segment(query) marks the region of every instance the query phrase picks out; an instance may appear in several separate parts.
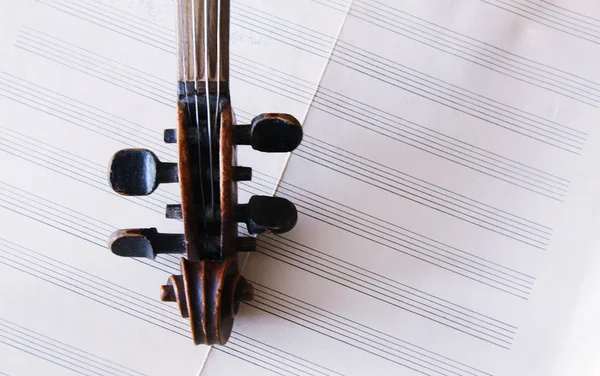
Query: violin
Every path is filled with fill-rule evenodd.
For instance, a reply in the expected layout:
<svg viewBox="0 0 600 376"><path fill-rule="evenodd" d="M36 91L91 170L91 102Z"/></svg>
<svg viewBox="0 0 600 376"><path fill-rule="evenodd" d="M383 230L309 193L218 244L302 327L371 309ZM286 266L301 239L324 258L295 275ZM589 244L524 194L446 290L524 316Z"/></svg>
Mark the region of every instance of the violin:
<svg viewBox="0 0 600 376"><path fill-rule="evenodd" d="M292 115L271 113L259 115L249 124L236 124L230 98L229 67L230 0L178 0L178 46L179 72L177 89L178 129L165 129L164 142L178 145L178 163L160 161L152 151L144 149L125 149L117 152L110 161L109 182L115 193L127 196L146 196L155 191L160 184L179 183L182 204L167 205L166 217L183 221L184 234L160 234L156 228L118 230L111 236L109 247L117 256L155 259L158 254L181 254L180 275L172 275L160 291L160 300L176 303L182 317L189 318L191 334L194 344L225 345L229 337L241 302L253 300L253 287L240 273L240 253L255 251L256 235L264 232L283 233L295 228L298 216L295 205L282 197L254 196L246 203L238 203L237 182L252 180L252 168L237 166L236 145L249 145L259 152L290 153L302 142L302 125ZM238 223L245 223L250 236L238 236Z"/></svg>

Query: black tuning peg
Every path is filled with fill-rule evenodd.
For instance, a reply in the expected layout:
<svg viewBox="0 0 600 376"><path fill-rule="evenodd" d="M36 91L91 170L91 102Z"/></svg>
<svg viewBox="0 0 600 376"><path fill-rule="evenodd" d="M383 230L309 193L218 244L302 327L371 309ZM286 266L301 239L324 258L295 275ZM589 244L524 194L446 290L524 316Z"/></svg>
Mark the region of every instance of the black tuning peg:
<svg viewBox="0 0 600 376"><path fill-rule="evenodd" d="M175 129L166 129L165 131L164 129L164 134L163 139L165 143L169 144L173 144L177 143L177 130Z"/></svg>
<svg viewBox="0 0 600 376"><path fill-rule="evenodd" d="M119 230L113 233L109 241L109 246L113 253L119 256L139 258L143 257L153 259L159 254L180 254L185 252L185 239L183 234L164 234L160 233L154 228L148 229L137 229Z"/></svg>
<svg viewBox="0 0 600 376"><path fill-rule="evenodd" d="M241 181L251 181L252 179L252 168L247 167L235 166L233 172L233 177L234 181L240 182Z"/></svg>
<svg viewBox="0 0 600 376"><path fill-rule="evenodd" d="M263 152L289 152L294 150L301 143L303 136L302 126L297 119L290 115L284 114L263 114L254 118L251 124L247 125L237 125L235 131L235 142L239 145L251 145L253 149Z"/></svg>
<svg viewBox="0 0 600 376"><path fill-rule="evenodd" d="M182 205L178 204L168 204L166 207L166 218L169 219L176 219L180 220L183 219Z"/></svg>
<svg viewBox="0 0 600 376"><path fill-rule="evenodd" d="M236 221L246 223L248 230L251 234L259 234L264 232L283 233L291 230L296 225L297 219L297 211L295 206L291 202L284 198L264 196L253 196L250 200L248 204L237 205L236 210Z"/></svg>
<svg viewBox="0 0 600 376"><path fill-rule="evenodd" d="M126 149L118 152L114 155L110 163L110 183L114 191L120 194L130 196L143 196L151 194L161 183L174 183L178 182L178 169L176 163L164 163L160 162L156 155L149 150L141 149Z"/></svg>

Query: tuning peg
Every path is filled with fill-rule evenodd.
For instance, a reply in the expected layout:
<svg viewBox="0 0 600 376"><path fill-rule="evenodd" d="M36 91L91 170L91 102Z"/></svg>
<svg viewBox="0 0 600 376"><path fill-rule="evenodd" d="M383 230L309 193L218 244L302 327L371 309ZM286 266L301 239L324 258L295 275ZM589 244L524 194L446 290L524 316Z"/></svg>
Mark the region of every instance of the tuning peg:
<svg viewBox="0 0 600 376"><path fill-rule="evenodd" d="M234 167L233 176L233 180L236 181L248 181L252 180L252 168L246 167L236 166Z"/></svg>
<svg viewBox="0 0 600 376"><path fill-rule="evenodd" d="M166 218L169 219L181 219L183 218L182 207L180 204L170 204L166 206Z"/></svg>
<svg viewBox="0 0 600 376"><path fill-rule="evenodd" d="M160 233L154 228L148 229L135 229L119 230L113 233L109 241L109 246L113 253L119 256L136 258L143 257L153 259L159 254L180 254L185 252L185 237L181 234L164 234Z"/></svg>
<svg viewBox="0 0 600 376"><path fill-rule="evenodd" d="M300 143L303 137L303 132L301 124L293 116L285 114L263 114L253 118L251 125L237 125L235 131L235 143L241 145L251 145L253 149L263 152L289 152L294 150Z"/></svg>
<svg viewBox="0 0 600 376"><path fill-rule="evenodd" d="M164 132L164 136L163 138L165 143L169 144L173 144L177 143L177 130L175 129L165 129Z"/></svg>
<svg viewBox="0 0 600 376"><path fill-rule="evenodd" d="M114 155L110 163L110 182L114 191L120 194L130 196L143 196L151 194L161 183L174 183L178 182L178 169L176 163L162 163L153 152L143 149L126 149L118 152Z"/></svg>
<svg viewBox="0 0 600 376"><path fill-rule="evenodd" d="M248 204L236 205L236 221L246 223L248 230L251 234L258 234L268 231L274 233L281 233L289 231L294 227L297 221L297 211L295 206L291 202L284 198L264 196L253 196L250 200Z"/></svg>

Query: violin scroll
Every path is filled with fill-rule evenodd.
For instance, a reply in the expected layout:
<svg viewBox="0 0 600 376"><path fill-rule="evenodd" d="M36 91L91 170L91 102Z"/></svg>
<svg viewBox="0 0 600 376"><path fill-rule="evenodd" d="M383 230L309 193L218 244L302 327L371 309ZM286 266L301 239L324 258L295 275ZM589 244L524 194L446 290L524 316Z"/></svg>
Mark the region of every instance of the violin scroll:
<svg viewBox="0 0 600 376"><path fill-rule="evenodd" d="M194 166L198 170L193 170L187 158L190 148L194 150L202 149L201 141L192 131L183 134L192 134L180 143L182 131L166 130L164 140L168 143L179 143L180 153L180 163L189 163L185 169L179 169L178 164L163 162L151 151L143 149L125 149L116 153L111 160L109 170L110 185L117 194L128 196L149 196L162 183L179 183L182 191L182 198L193 205L169 204L166 208L166 218L183 220L188 229L184 234L172 234L160 233L156 228L119 230L113 233L109 241L109 248L117 256L153 259L162 254L182 254L180 261L181 274L169 277L167 284L160 287L160 300L176 303L182 317L189 319L192 338L195 344L222 345L226 343L232 331L234 319L238 312L240 303L253 300L253 286L240 274L237 255L242 252L253 252L256 248L256 238L237 236L237 223L245 223L249 234L259 234L269 232L278 234L292 230L297 222L298 217L295 205L284 198L265 196L252 196L248 203L237 203L237 182L252 180L252 168L236 166L235 149L237 144L247 144L258 150L269 152L286 152L294 150L302 140L302 128L297 120L289 115L271 114L257 116L251 125L233 125L226 122L233 117L221 114L220 137L214 151L220 172L214 178L220 180L213 184L219 188L218 216L203 218L207 225L195 220L199 213L204 213L206 208L198 206L198 202L190 199L189 192L197 193L208 185L185 174L191 174L209 176L206 171L209 165L199 164ZM208 238L213 240L203 243L198 240ZM180 121L180 128L186 125L187 121Z"/></svg>
<svg viewBox="0 0 600 376"><path fill-rule="evenodd" d="M170 277L167 284L161 287L161 300L165 302L172 302L177 303L182 317L190 319L192 338L195 344L215 344L224 345L229 337L233 327L234 318L237 314L241 302L253 300L254 291L252 286L239 272L237 263L231 260L220 262L205 260L198 262L191 262L182 258L181 263L181 275Z"/></svg>
<svg viewBox="0 0 600 376"><path fill-rule="evenodd" d="M272 153L292 152L303 141L302 125L291 115L271 113L256 116L250 124L235 125L230 101L229 84L229 15L230 5L228 0L178 0L178 29L179 81L177 86L178 128L164 130L163 141L168 144L178 144L178 163L161 161L153 152L143 149L126 149L115 153L109 165L109 182L115 192L124 196L146 196L152 194L161 184L178 183L181 193L181 203L167 203L165 217L183 221L183 234L163 234L154 228L118 230L109 239L109 247L117 256L153 259L162 254L180 254L180 275L172 275L160 289L160 300L176 303L182 317L189 319L194 344L223 345L228 341L241 302L253 300L253 286L239 273L238 254L256 250L256 240L253 236L238 236L238 223L245 223L249 234L274 233L279 234L292 230L298 219L296 208L290 201L277 197L255 196L246 203L238 203L237 183L252 180L252 168L237 165L237 145L250 145L254 150ZM195 20L206 20L199 24ZM197 41L204 41L199 47Z"/></svg>

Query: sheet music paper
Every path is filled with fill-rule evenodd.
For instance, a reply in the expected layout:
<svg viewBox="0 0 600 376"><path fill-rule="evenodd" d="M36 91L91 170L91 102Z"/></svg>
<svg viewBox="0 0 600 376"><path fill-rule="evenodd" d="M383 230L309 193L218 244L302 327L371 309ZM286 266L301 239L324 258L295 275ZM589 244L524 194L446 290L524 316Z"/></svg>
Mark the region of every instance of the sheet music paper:
<svg viewBox="0 0 600 376"><path fill-rule="evenodd" d="M290 112L304 121L306 137L298 152L273 158L242 150L242 162L255 168L255 180L241 187L243 196L274 193L293 200L301 213L298 226L290 235L260 237L260 251L250 257L244 272L256 285L256 301L243 306L228 346L211 349L202 374L295 375L593 375L597 370L597 291L598 133L598 53L600 9L592 2L551 2L543 0L469 0L457 1L325 0L232 1L232 94L238 121L246 121L262 111ZM190 346L186 325L172 306L157 302L157 289L176 268L173 258L145 264L115 257L106 250L106 237L114 228L149 227L177 231L180 225L162 219L165 203L177 203L177 189L167 186L148 199L117 198L106 185L106 163L114 151L129 146L149 147L165 160L174 159L174 149L161 143L163 128L174 127L174 12L172 1L48 0L13 2L2 0L1 4L0 147L0 279L4 287L0 307L0 375L195 375L203 364L208 349Z"/></svg>
<svg viewBox="0 0 600 376"><path fill-rule="evenodd" d="M157 227L162 232L182 232L182 224L164 219L165 204L179 203L178 187L161 187L149 198L125 199L111 192L107 180L107 166L112 154L125 147L150 148L164 161L176 161L176 145L164 145L162 130L177 127L176 111L175 2L171 0L56 0L18 1L1 0L0 5L1 54L0 91L0 255L0 375L198 375L209 348L192 346L187 320L181 319L175 305L159 302L159 289L171 274L179 272L177 257L160 257L156 262L124 259L112 255L107 248L108 235L117 228ZM290 3L251 0L232 3L231 66L233 100L239 121L246 121L263 112L288 112L303 120L307 113L311 94L301 100L287 93L287 74L302 77L314 94L344 17L325 2L297 1ZM300 50L283 38L274 38L283 17L333 36L318 45L320 55ZM257 175L276 179L262 188L273 193L289 155L261 155L245 147L240 149L240 163L254 168ZM240 200L247 200L253 188L242 187ZM260 22L268 13L273 18L269 24ZM286 67L282 73L273 67Z"/></svg>
<svg viewBox="0 0 600 376"><path fill-rule="evenodd" d="M244 305L236 325L236 338L224 348L212 348L202 375L471 375L475 376L550 375L598 375L598 280L599 136L598 129L600 10L597 3L580 1L510 0L419 1L353 0L348 14L304 124L306 136L302 146L293 154L276 193L295 202L301 214L297 228L290 234L260 237L260 250L249 258L245 272L256 287L256 301ZM295 47L319 55L319 50L303 46L323 41L307 24L280 33L300 42ZM290 73L287 93L304 99L305 80ZM266 178L247 184L259 192L273 180Z"/></svg>

